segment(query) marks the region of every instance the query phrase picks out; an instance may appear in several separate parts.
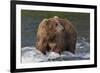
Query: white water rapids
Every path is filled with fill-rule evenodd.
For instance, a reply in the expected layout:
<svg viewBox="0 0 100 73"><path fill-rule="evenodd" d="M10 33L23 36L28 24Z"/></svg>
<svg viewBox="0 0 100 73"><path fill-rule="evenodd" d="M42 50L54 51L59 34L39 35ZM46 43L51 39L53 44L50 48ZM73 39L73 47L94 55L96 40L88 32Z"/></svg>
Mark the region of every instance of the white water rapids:
<svg viewBox="0 0 100 73"><path fill-rule="evenodd" d="M58 54L54 52L47 52L46 55L44 55L34 47L32 46L28 46L21 48L21 55L22 63L38 62L42 62L53 61L60 61L75 60L86 60L90 58L90 46L89 42L87 42L85 38L83 38L79 40L76 45L76 48L79 48L77 49L75 54L73 54L67 51L62 52L61 55Z"/></svg>

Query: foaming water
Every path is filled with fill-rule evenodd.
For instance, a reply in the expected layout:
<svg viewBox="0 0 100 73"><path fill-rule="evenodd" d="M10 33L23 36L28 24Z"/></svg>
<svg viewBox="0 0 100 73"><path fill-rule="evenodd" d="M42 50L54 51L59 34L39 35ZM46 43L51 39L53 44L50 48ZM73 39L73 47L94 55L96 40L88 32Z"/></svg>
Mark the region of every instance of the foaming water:
<svg viewBox="0 0 100 73"><path fill-rule="evenodd" d="M60 54L62 55L57 54L59 53L51 52L46 52L46 55L42 54L39 50L36 49L36 47L30 46L21 48L21 51L22 63L39 62L43 62L52 61L61 61L76 60L88 60L90 57L90 43L88 42L87 41L85 38L78 38L78 40L76 46L77 49L75 54L70 53L72 52L65 51Z"/></svg>

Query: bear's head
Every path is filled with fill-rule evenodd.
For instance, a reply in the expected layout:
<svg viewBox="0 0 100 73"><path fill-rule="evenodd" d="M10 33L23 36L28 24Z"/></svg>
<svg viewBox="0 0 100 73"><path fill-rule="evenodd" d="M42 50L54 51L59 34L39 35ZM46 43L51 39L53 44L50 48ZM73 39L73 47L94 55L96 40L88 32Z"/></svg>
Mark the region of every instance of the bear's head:
<svg viewBox="0 0 100 73"><path fill-rule="evenodd" d="M46 23L46 30L48 34L50 40L54 38L55 38L56 34L62 32L64 29L64 27L59 20L60 18L57 16L52 17L54 18L50 18L45 21Z"/></svg>

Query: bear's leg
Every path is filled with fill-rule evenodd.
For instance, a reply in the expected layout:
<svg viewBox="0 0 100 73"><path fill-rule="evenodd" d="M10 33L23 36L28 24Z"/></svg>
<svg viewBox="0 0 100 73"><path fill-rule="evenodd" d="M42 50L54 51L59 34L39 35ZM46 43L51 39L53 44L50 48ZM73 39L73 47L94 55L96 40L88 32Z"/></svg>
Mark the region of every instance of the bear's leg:
<svg viewBox="0 0 100 73"><path fill-rule="evenodd" d="M66 50L74 54L75 54L76 48L76 39L71 38L68 43L67 45L67 49Z"/></svg>
<svg viewBox="0 0 100 73"><path fill-rule="evenodd" d="M47 49L48 51L47 46L47 42L44 42L44 39L40 39L38 42L37 40L36 47L41 53L46 54Z"/></svg>

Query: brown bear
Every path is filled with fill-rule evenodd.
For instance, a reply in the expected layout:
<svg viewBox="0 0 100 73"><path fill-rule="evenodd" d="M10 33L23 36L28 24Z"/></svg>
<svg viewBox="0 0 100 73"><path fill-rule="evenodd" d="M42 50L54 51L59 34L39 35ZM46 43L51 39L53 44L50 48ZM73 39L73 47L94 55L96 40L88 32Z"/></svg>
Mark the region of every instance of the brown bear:
<svg viewBox="0 0 100 73"><path fill-rule="evenodd" d="M74 53L75 53L76 47L77 34L76 30L73 26L71 22L69 20L60 18L56 16L52 17L54 18L44 19L43 20L39 25L37 33L37 35L36 48L42 52L44 55L46 52L47 51L51 51L61 54L61 52L66 50L67 51Z"/></svg>

